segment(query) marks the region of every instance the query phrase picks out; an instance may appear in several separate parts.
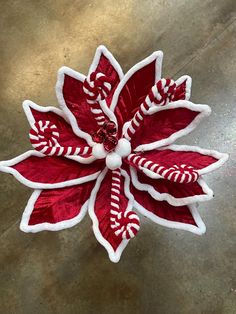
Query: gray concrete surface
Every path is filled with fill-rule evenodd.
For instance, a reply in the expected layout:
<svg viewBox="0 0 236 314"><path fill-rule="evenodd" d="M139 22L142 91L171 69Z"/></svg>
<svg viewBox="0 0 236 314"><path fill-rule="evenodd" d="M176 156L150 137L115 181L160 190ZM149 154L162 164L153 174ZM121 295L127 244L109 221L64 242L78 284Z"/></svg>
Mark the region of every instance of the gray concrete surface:
<svg viewBox="0 0 236 314"><path fill-rule="evenodd" d="M216 193L214 200L200 205L200 212L207 226L207 233L201 237L182 231L166 229L142 218L142 228L137 238L130 243L118 264L111 263L104 248L98 244L92 233L89 217L74 228L56 233L23 234L18 228L21 215L31 191L6 174L0 174L0 313L20 314L69 313L94 314L126 313L197 314L236 314L236 219L235 196L236 156L235 151L236 127L236 43L235 0L192 0L147 0L102 1L37 0L0 0L1 24L0 143L0 160L7 159L23 152L30 147L28 140L28 125L20 104L25 99L31 99L40 105L57 104L54 92L57 68L66 65L86 73L97 45L103 43L111 50L126 70L153 51L160 49L164 51L164 75L176 78L184 73L193 76L193 101L211 105L214 114L193 134L179 141L230 153L230 160L224 167L207 177L207 181Z"/></svg>

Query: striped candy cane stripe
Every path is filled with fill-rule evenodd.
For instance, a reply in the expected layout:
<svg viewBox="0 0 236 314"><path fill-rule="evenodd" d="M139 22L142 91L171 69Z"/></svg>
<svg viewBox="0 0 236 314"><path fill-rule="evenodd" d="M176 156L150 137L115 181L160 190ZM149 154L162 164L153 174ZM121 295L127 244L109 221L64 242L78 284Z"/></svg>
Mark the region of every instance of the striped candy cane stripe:
<svg viewBox="0 0 236 314"><path fill-rule="evenodd" d="M129 210L122 211L120 208L120 202L121 180L121 174L119 169L112 171L111 195L111 200L110 221L110 225L114 232L116 236L121 235L123 239L129 239L135 237L140 228L140 224L139 217L133 211Z"/></svg>
<svg viewBox="0 0 236 314"><path fill-rule="evenodd" d="M197 181L199 177L199 175L197 171L191 166L190 166L183 164L179 166L177 165L173 165L172 167L168 168L159 164L153 162L145 158L135 154L130 154L128 157L128 161L135 166L142 170L144 168L149 170L159 175L163 178L174 182L183 183L189 183Z"/></svg>
<svg viewBox="0 0 236 314"><path fill-rule="evenodd" d="M78 147L67 146L65 147L61 146L58 142L60 135L57 126L49 121L39 120L41 121L36 122L30 131L29 135L32 146L38 151L46 155L64 156L67 155L83 155L92 153L92 149L90 146Z"/></svg>
<svg viewBox="0 0 236 314"><path fill-rule="evenodd" d="M83 88L85 95L86 93L87 101L90 105L90 109L92 113L93 113L98 125L101 126L106 121L105 116L99 104L99 101L104 100L109 94L111 90L112 86L108 77L102 73L98 72L92 72L87 78L84 82Z"/></svg>
<svg viewBox="0 0 236 314"><path fill-rule="evenodd" d="M170 102L174 96L175 88L176 90L176 85L174 81L170 79L161 79L152 87L149 93L146 97L143 103L142 103L132 119L130 124L125 133L124 136L126 139L130 140L133 135L140 126L149 109L154 105L164 106Z"/></svg>

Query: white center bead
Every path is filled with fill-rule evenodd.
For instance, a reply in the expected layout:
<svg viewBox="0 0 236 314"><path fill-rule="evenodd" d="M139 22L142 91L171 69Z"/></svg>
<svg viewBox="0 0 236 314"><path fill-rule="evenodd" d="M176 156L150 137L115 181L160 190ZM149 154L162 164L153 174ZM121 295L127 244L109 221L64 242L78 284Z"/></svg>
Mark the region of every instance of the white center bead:
<svg viewBox="0 0 236 314"><path fill-rule="evenodd" d="M122 157L127 157L131 152L131 146L130 142L126 139L125 138L121 138L118 142L118 143L115 149L115 152Z"/></svg>
<svg viewBox="0 0 236 314"><path fill-rule="evenodd" d="M106 151L102 143L98 143L93 146L92 153L95 158L100 159L106 158L106 165L110 170L114 170L122 166L122 158L127 157L131 152L131 147L130 143L127 139L121 138L118 142L118 143L114 151L110 152L110 153Z"/></svg>
<svg viewBox="0 0 236 314"><path fill-rule="evenodd" d="M127 157L131 152L131 146L129 141L123 138L119 140L114 152L109 153L106 158L106 165L110 170L114 170L122 166L122 157Z"/></svg>

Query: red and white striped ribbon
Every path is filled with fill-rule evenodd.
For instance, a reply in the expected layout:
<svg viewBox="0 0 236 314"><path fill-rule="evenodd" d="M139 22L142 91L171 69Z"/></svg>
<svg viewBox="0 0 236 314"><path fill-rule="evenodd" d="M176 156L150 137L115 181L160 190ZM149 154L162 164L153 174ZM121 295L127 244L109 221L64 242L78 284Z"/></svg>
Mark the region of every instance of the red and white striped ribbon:
<svg viewBox="0 0 236 314"><path fill-rule="evenodd" d="M105 99L109 94L112 88L111 81L107 76L100 72L92 72L86 79L84 82L83 88L84 92L86 95L87 101L90 105L90 109L92 113L93 113L98 125L100 126L104 123L106 119L104 114L100 106L99 101L101 101Z"/></svg>
<svg viewBox="0 0 236 314"><path fill-rule="evenodd" d="M135 114L131 121L129 126L126 131L125 130L124 137L129 140L130 140L132 136L140 126L149 109L154 105L163 106L167 104L173 99L176 86L174 80L170 79L161 79L152 87L149 93L146 97L144 101L140 106L138 110Z"/></svg>
<svg viewBox="0 0 236 314"><path fill-rule="evenodd" d="M89 146L79 147L67 146L65 147L60 145L58 142L60 135L59 131L56 125L49 121L41 120L36 122L30 131L29 135L32 146L38 151L46 155L50 155L50 156L54 155L58 156L73 155L83 155L92 153L92 148Z"/></svg>
<svg viewBox="0 0 236 314"><path fill-rule="evenodd" d="M169 168L153 162L149 160L148 159L135 154L130 154L127 158L130 163L142 170L143 168L147 169L159 175L164 179L170 180L171 181L181 183L189 183L197 181L199 177L199 175L197 171L191 166L183 164L179 165L173 165L173 166Z"/></svg>
<svg viewBox="0 0 236 314"><path fill-rule="evenodd" d="M140 224L139 217L133 211L129 210L122 211L120 208L120 203L121 181L121 174L119 169L112 171L111 196L110 224L111 228L113 229L116 236L121 235L123 239L129 239L135 237L140 228Z"/></svg>

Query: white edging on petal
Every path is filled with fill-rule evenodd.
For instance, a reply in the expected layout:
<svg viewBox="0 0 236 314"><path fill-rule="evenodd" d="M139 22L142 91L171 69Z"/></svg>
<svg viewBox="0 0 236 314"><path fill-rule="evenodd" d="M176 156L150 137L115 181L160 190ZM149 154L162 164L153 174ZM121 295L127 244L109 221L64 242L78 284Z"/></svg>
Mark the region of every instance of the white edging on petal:
<svg viewBox="0 0 236 314"><path fill-rule="evenodd" d="M72 112L69 110L64 99L63 92L64 79L65 75L67 75L73 78L82 82L84 82L85 78L86 78L84 75L69 68L64 66L65 67L60 68L58 72L58 77L56 85L56 93L59 104L62 109L69 120L72 128L75 134L80 137L86 140L87 142L90 146L94 145L91 135L81 130L79 127L76 119Z"/></svg>
<svg viewBox="0 0 236 314"><path fill-rule="evenodd" d="M131 180L133 184L138 190L142 191L146 191L155 199L159 201L166 201L170 204L174 206L181 206L195 203L196 202L200 202L209 200L213 198L213 191L211 190L203 179L199 178L197 182L201 187L205 195L197 195L181 198L177 198L173 196L168 193L160 193L156 190L150 185L145 183L141 183L138 179L137 172L133 167L130 167L131 179Z"/></svg>
<svg viewBox="0 0 236 314"><path fill-rule="evenodd" d="M25 100L22 105L23 105L23 109L25 113L31 127L31 129L34 125L35 121L35 119L31 111L31 107L39 112L52 112L58 115L63 118L66 122L70 124L70 123L67 118L63 111L55 107L50 106L46 107L44 107L40 106L33 102L29 100ZM86 158L85 157L77 156L63 156L66 158L71 159L83 164L88 164L93 162L93 161L97 159L91 156Z"/></svg>
<svg viewBox="0 0 236 314"><path fill-rule="evenodd" d="M89 157L83 158L85 157L70 155L66 155L68 156L63 156L67 158L75 161L82 164L89 164L96 160L97 159L93 156L92 155Z"/></svg>
<svg viewBox="0 0 236 314"><path fill-rule="evenodd" d="M116 71L121 81L124 75L120 65L113 55L112 54L104 45L100 45L96 50L95 56L89 69L88 75L95 71L98 65L100 58L102 54L108 59Z"/></svg>
<svg viewBox="0 0 236 314"><path fill-rule="evenodd" d="M28 233L30 232L34 233L42 231L56 231L61 230L72 227L79 223L84 217L87 211L88 203L88 199L82 206L80 212L76 217L63 221L58 222L53 224L54 223L47 223L47 222L34 225L29 225L29 223L30 217L33 211L35 202L36 202L42 191L43 190L35 190L28 201L28 203L22 216L21 222L20 225L20 229L24 232Z"/></svg>
<svg viewBox="0 0 236 314"><path fill-rule="evenodd" d="M53 184L45 183L38 183L31 181L27 179L19 173L16 169L10 167L20 162L31 156L44 157L46 157L41 153L37 151L31 150L30 150L10 160L0 162L0 171L12 174L18 181L27 186L34 189L48 189L61 188L70 186L77 185L90 181L95 180L101 172L99 171L93 174L76 179L65 181L58 183Z"/></svg>
<svg viewBox="0 0 236 314"><path fill-rule="evenodd" d="M150 219L154 222L165 227L188 231L196 234L201 235L205 233L206 229L206 227L200 216L198 211L195 205L188 205L190 211L197 225L198 226L196 226L189 224L178 222L171 221L160 217L154 214L146 209L136 201L134 201L134 207L142 214Z"/></svg>
<svg viewBox="0 0 236 314"><path fill-rule="evenodd" d="M152 108L149 109L148 114L148 115L152 115L158 112L160 112L166 110L170 110L178 108L186 108L199 113L188 126L174 133L167 138L153 142L148 144L143 144L138 146L133 150L137 152L140 151L146 151L155 149L164 146L168 145L172 143L179 138L188 134L194 130L203 119L204 118L210 115L211 111L211 108L207 105L197 104L193 104L193 103L186 100L178 100L180 101L172 102L165 106L156 106ZM171 115L171 110L170 113Z"/></svg>
<svg viewBox="0 0 236 314"><path fill-rule="evenodd" d="M122 253L129 241L130 240L124 239L123 239L121 243L118 247L116 251L115 252L113 248L111 245L102 235L99 229L99 223L94 211L94 207L97 193L104 178L107 173L108 169L106 167L101 173L97 179L94 189L92 191L89 202L89 206L88 211L91 218L93 222L93 229L95 236L100 243L105 247L108 253L109 257L111 261L116 263L119 262ZM121 174L124 176L125 180L125 184L124 188L125 194L128 199L128 204L127 208L132 210L133 200L133 196L130 192L129 186L130 184L130 178L126 172L127 171L121 170Z"/></svg>
<svg viewBox="0 0 236 314"><path fill-rule="evenodd" d="M155 51L155 52L151 54L151 55L135 65L124 75L124 77L117 87L117 88L113 96L112 102L110 108L114 113L115 109L115 108L117 104L120 93L123 88L127 82L133 75L135 73L139 70L141 69L155 60L156 60L156 62L155 81L153 85L161 78L161 70L162 64L163 52L161 51Z"/></svg>
<svg viewBox="0 0 236 314"><path fill-rule="evenodd" d="M117 120L115 115L113 111L111 111L107 105L106 100L101 100L103 101L99 101L100 106L102 110L109 119L109 120L114 122L116 125L117 127L118 125Z"/></svg>
<svg viewBox="0 0 236 314"><path fill-rule="evenodd" d="M204 149L197 146L181 145L173 145L175 144L160 148L158 149L160 150L164 150L169 149L173 151L183 151L196 152L204 155L208 155L213 157L214 158L218 159L218 161L206 167L199 170L198 171L199 175L202 175L210 172L220 167L228 160L229 156L227 153L221 153L217 151L214 150Z"/></svg>
<svg viewBox="0 0 236 314"><path fill-rule="evenodd" d="M186 80L185 98L185 100L189 100L191 96L191 91L192 79L191 77L187 75L185 75L181 76L179 79L178 78L175 82L178 87L180 85Z"/></svg>
<svg viewBox="0 0 236 314"><path fill-rule="evenodd" d="M30 100L24 100L22 106L27 118L29 123L31 127L33 127L35 122L35 119L31 111L31 108L39 112L44 112L44 113L48 112L52 112L60 116L61 117L68 123L68 120L66 116L63 111L58 108L50 106L45 107L41 106L38 105Z"/></svg>

